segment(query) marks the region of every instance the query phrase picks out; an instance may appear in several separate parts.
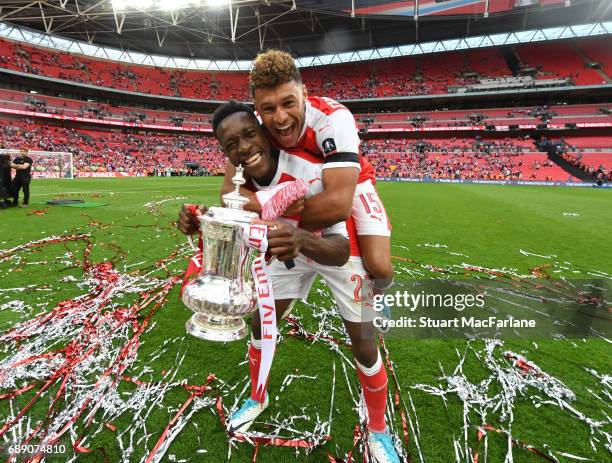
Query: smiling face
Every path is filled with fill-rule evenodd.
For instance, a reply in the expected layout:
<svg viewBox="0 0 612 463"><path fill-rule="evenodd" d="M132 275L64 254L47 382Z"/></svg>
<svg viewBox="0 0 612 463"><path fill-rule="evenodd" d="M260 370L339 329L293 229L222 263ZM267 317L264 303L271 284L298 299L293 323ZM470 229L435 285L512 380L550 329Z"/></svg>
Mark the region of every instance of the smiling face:
<svg viewBox="0 0 612 463"><path fill-rule="evenodd" d="M262 128L253 116L245 112L235 112L224 118L218 126L216 132L216 136L225 154L234 166L243 165L245 174L259 183L266 184L273 178L276 170L275 162L271 154L271 146Z"/></svg>
<svg viewBox="0 0 612 463"><path fill-rule="evenodd" d="M307 95L305 87L300 83L292 80L275 87L255 88L253 95L255 108L261 117L263 124L269 133L281 148L292 148L297 146L305 120L305 103Z"/></svg>

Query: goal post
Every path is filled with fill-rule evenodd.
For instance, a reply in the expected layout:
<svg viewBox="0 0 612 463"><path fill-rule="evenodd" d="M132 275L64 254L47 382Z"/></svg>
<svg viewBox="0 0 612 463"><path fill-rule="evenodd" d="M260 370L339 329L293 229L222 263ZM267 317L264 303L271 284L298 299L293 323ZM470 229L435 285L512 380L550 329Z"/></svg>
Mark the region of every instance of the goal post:
<svg viewBox="0 0 612 463"><path fill-rule="evenodd" d="M16 157L22 154L29 156L33 160L31 172L33 178L57 178L74 179L74 173L73 154L68 152L46 151L42 151L28 150L27 152L16 149L0 149L0 155L10 155L12 160Z"/></svg>

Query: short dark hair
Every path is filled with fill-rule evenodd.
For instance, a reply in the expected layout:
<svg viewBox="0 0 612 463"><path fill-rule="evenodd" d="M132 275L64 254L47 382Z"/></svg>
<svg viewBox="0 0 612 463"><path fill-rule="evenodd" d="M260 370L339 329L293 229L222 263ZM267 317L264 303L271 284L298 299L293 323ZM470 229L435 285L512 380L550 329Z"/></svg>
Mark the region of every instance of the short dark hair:
<svg viewBox="0 0 612 463"><path fill-rule="evenodd" d="M216 134L218 127L225 118L235 113L240 112L244 112L255 119L258 120L256 115L253 109L246 104L237 102L231 99L230 101L218 107L213 114L212 121L212 125L213 133L216 137Z"/></svg>

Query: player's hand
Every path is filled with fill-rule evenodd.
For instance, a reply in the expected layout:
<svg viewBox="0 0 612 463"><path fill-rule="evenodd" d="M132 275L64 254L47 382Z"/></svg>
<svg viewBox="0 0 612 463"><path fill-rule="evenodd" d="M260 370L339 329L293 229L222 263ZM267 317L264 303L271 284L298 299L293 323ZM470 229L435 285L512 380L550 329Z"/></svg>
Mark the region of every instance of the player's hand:
<svg viewBox="0 0 612 463"><path fill-rule="evenodd" d="M284 217L291 217L301 215L304 209L304 198L300 198L295 201L287 208L283 214Z"/></svg>
<svg viewBox="0 0 612 463"><path fill-rule="evenodd" d="M285 262L295 258L299 254L301 247L301 235L299 230L293 226L281 221L272 221L254 220L253 223L259 223L267 225L268 252L272 255L277 257L280 261Z"/></svg>
<svg viewBox="0 0 612 463"><path fill-rule="evenodd" d="M183 234L188 235L196 234L199 229L200 223L197 217L204 214L207 210L206 206L196 206L193 209L193 205L186 205L188 204L182 206L181 210L179 212L178 218L177 227Z"/></svg>

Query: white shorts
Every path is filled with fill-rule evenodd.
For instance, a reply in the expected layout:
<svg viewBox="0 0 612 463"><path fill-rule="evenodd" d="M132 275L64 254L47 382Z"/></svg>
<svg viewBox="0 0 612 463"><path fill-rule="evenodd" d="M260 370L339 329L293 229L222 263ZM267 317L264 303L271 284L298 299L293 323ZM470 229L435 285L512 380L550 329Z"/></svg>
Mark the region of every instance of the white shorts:
<svg viewBox="0 0 612 463"><path fill-rule="evenodd" d="M360 257L351 257L343 267L321 265L300 254L294 259L295 267L288 271L283 262L276 260L270 265L270 269L275 299L307 299L316 275L320 275L330 289L334 297L340 316L344 319L351 322L367 322L372 321L375 315L373 308L373 285Z"/></svg>
<svg viewBox="0 0 612 463"><path fill-rule="evenodd" d="M391 236L391 226L383 204L371 180L366 181L358 184L353 199L352 215L358 236L368 235L387 236Z"/></svg>

